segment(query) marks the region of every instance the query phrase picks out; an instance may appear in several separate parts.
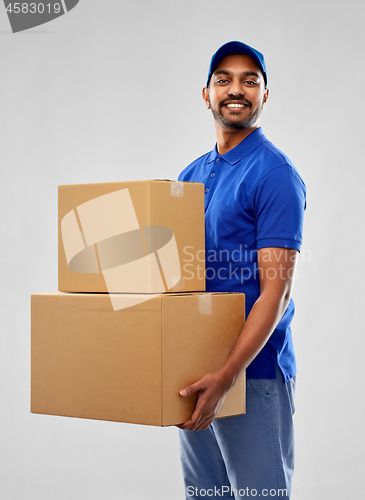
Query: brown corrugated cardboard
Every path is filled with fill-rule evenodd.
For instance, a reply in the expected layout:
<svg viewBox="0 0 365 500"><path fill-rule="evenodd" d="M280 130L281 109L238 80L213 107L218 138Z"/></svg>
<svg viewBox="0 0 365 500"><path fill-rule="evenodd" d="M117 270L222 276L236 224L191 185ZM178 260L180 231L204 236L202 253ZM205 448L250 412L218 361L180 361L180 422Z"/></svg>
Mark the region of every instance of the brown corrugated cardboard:
<svg viewBox="0 0 365 500"><path fill-rule="evenodd" d="M182 398L178 391L194 382L207 373L218 370L222 365L244 326L245 309L244 294L176 293L163 294L134 306L114 312L107 294L89 294L51 293L32 295L31 388L31 412L36 413L163 426L179 424L189 420L195 404L195 395L189 398ZM245 380L243 375L228 394L218 416L236 415L245 412ZM125 300L134 300L133 295L125 295Z"/></svg>
<svg viewBox="0 0 365 500"><path fill-rule="evenodd" d="M59 186L58 216L59 220L59 261L58 289L65 292L116 292L139 293L161 293L167 291L205 291L204 184L161 180L145 181L101 183Z"/></svg>

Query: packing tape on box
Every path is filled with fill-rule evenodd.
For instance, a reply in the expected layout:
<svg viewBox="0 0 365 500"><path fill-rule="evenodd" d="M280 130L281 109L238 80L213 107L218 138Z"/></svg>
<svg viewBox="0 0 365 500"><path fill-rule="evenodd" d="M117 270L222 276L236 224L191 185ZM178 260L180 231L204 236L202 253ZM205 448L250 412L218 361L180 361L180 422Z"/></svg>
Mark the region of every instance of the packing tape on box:
<svg viewBox="0 0 365 500"><path fill-rule="evenodd" d="M211 315L212 313L212 295L208 293L206 294L199 294L198 297L198 305L200 314L205 315Z"/></svg>
<svg viewBox="0 0 365 500"><path fill-rule="evenodd" d="M175 181L171 182L171 187L170 192L171 196L176 197L183 197L184 191L184 185L182 181Z"/></svg>
<svg viewBox="0 0 365 500"><path fill-rule="evenodd" d="M128 187L93 199L77 207L66 214L61 221L61 232L67 262L70 269L75 272L86 273L99 273L98 255L101 270L104 276L107 288L109 293L126 290L130 293L137 293L148 290L152 293L166 291L178 286L181 278L181 271L178 250L174 234L170 228L162 226L144 226L140 228ZM162 273L167 287L165 287L161 273Z"/></svg>

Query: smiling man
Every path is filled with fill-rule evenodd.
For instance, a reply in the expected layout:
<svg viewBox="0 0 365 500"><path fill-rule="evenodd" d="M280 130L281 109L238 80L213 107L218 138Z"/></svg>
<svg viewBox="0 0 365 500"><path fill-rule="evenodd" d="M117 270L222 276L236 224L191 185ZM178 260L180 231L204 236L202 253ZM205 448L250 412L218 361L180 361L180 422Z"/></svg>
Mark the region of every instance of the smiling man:
<svg viewBox="0 0 365 500"><path fill-rule="evenodd" d="M255 62L250 56L243 54L233 54L225 57L217 66L211 78L213 83L203 89L203 97L206 103L208 110L210 108L216 123L217 138L219 143L223 136L219 133L228 129L232 130L241 131L235 135L239 142L244 138L258 126L260 116L264 105L267 100L269 91L265 86L265 80L263 75ZM244 91L239 87L243 86ZM224 154L225 150L220 153Z"/></svg>
<svg viewBox="0 0 365 500"><path fill-rule="evenodd" d="M246 295L246 325L221 370L202 378L180 392L182 398L197 392L197 403L191 419L180 427L181 458L187 498L213 497L238 499L251 496L274 496L278 499L289 499L294 465L293 415L296 366L290 325L294 314L294 304L290 297L298 253L301 247L306 192L304 184L292 162L264 136L260 126L260 118L269 94L264 57L260 52L242 42L229 42L218 49L211 59L207 83L202 92L206 107L213 113L217 142L215 148L189 165L179 176L179 180L205 183L206 239L206 277L207 291L242 292ZM214 419L227 393L245 369L247 377L247 414L221 419Z"/></svg>

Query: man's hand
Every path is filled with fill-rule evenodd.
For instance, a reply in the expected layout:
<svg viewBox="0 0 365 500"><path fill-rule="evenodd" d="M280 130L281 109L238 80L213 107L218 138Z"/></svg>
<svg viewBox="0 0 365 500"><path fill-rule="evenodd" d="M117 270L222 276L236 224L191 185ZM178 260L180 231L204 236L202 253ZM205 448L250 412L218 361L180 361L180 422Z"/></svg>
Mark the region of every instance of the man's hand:
<svg viewBox="0 0 365 500"><path fill-rule="evenodd" d="M183 397L191 396L192 394L197 393L197 399L195 409L190 420L179 426L178 427L185 430L203 430L207 429L214 419L223 403L225 397L232 384L222 370L206 375L195 383L181 390L179 394Z"/></svg>

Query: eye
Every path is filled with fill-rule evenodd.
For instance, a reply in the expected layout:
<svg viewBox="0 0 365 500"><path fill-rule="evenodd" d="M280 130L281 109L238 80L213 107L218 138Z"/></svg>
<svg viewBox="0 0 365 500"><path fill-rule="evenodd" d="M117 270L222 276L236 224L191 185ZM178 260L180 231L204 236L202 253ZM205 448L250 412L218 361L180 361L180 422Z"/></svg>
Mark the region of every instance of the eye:
<svg viewBox="0 0 365 500"><path fill-rule="evenodd" d="M242 82L245 83L251 86L256 86L258 83L255 81L246 81Z"/></svg>
<svg viewBox="0 0 365 500"><path fill-rule="evenodd" d="M226 79L218 79L216 83L218 84L223 83L223 84L228 82L228 80Z"/></svg>

